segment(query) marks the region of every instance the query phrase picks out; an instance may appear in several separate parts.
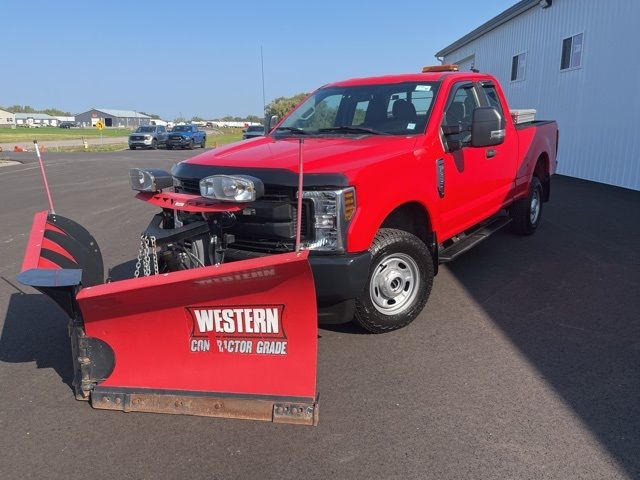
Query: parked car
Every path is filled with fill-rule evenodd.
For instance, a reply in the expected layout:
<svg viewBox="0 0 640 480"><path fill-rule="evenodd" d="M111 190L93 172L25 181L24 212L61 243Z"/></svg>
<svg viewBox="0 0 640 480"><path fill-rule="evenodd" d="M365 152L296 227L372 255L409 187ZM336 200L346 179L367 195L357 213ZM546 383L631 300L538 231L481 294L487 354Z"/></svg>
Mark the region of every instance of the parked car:
<svg viewBox="0 0 640 480"><path fill-rule="evenodd" d="M205 196L211 194L200 181L206 178L254 197L224 230L234 238L225 256L226 261L253 258L267 253L288 252L295 249L298 167L301 153L304 159L304 188L300 236L314 274L320 322L337 323L354 319L368 331L379 333L404 327L414 320L426 305L439 264L451 261L507 225L517 234L533 234L541 224L544 202L549 201L558 145L558 128L555 121L522 122L512 117L500 84L492 75L455 71L453 67L439 66L422 73L367 78L334 83L319 88L263 138L216 149L177 164L172 170L173 184L178 192ZM198 249L199 264L211 264L205 247Z"/></svg>
<svg viewBox="0 0 640 480"><path fill-rule="evenodd" d="M57 126L60 128L67 129L74 128L78 127L78 124L76 122L68 121L63 121Z"/></svg>
<svg viewBox="0 0 640 480"><path fill-rule="evenodd" d="M171 132L168 136L166 147L167 149L178 148L183 148L192 149L196 146L200 146L201 148L205 148L206 142L206 133L198 128L196 125L190 124L186 125L178 125L174 126Z"/></svg>
<svg viewBox="0 0 640 480"><path fill-rule="evenodd" d="M149 125L147 126L140 126L136 131L129 135L128 143L131 150L135 150L137 148L148 148L155 149L159 146L166 146L168 134L165 127L160 125Z"/></svg>
<svg viewBox="0 0 640 480"><path fill-rule="evenodd" d="M265 132L264 126L260 125L254 125L252 126L248 126L243 132L243 139L247 139L254 138L262 136L264 136Z"/></svg>

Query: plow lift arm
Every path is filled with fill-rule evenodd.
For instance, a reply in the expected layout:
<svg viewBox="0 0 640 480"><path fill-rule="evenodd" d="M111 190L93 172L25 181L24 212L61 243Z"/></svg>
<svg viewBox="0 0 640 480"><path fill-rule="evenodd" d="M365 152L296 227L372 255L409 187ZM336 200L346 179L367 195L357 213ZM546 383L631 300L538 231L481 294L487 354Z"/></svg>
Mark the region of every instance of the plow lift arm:
<svg viewBox="0 0 640 480"><path fill-rule="evenodd" d="M104 283L103 261L97 242L84 228L72 220L47 211L35 213L19 280L47 295L68 314L74 372L75 398L90 401L93 408L262 420L283 423L317 425L319 415L316 387L317 353L317 314L315 288L306 250L278 254ZM237 211L238 205L213 201L197 196L164 191L137 196L161 208L214 215Z"/></svg>

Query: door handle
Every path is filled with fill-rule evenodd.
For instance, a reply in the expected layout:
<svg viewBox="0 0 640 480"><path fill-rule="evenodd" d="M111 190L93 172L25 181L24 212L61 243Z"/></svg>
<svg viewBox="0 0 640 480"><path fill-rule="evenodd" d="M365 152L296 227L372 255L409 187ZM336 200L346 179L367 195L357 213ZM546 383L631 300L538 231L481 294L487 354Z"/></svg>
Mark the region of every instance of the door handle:
<svg viewBox="0 0 640 480"><path fill-rule="evenodd" d="M493 149L489 149L487 150L486 151L486 158L491 158L495 156L497 152Z"/></svg>

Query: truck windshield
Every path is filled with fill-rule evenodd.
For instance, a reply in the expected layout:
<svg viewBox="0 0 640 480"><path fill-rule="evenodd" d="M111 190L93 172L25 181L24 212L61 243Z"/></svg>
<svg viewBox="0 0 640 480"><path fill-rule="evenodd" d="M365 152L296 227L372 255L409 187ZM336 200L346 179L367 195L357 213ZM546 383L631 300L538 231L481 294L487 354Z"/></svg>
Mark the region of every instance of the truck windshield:
<svg viewBox="0 0 640 480"><path fill-rule="evenodd" d="M136 133L148 133L156 131L154 126L141 126L143 127L139 127L136 131Z"/></svg>
<svg viewBox="0 0 640 480"><path fill-rule="evenodd" d="M192 127L188 125L177 125L179 126L175 126L172 131L177 132L187 132L192 130Z"/></svg>
<svg viewBox="0 0 640 480"><path fill-rule="evenodd" d="M326 135L359 135L366 134L411 135L424 133L438 86L436 82L405 82L401 83L322 88L316 91L288 116L276 130L276 134L294 135L298 134L311 135L317 134Z"/></svg>

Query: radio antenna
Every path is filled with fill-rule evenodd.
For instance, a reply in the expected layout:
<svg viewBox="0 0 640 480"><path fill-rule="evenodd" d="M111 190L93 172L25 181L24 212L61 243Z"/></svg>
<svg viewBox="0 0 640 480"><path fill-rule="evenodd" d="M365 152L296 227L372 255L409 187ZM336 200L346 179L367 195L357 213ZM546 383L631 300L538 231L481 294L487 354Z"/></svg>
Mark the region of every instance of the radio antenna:
<svg viewBox="0 0 640 480"><path fill-rule="evenodd" d="M263 115L266 119L266 100L265 89L264 70L264 66L263 49L262 44L260 48L261 64L261 69L262 89L263 111Z"/></svg>
<svg viewBox="0 0 640 480"><path fill-rule="evenodd" d="M299 252L301 248L301 228L303 197L303 149L304 139L300 137L299 142L299 151L298 174L298 196L297 201L296 224L296 238L295 251Z"/></svg>

